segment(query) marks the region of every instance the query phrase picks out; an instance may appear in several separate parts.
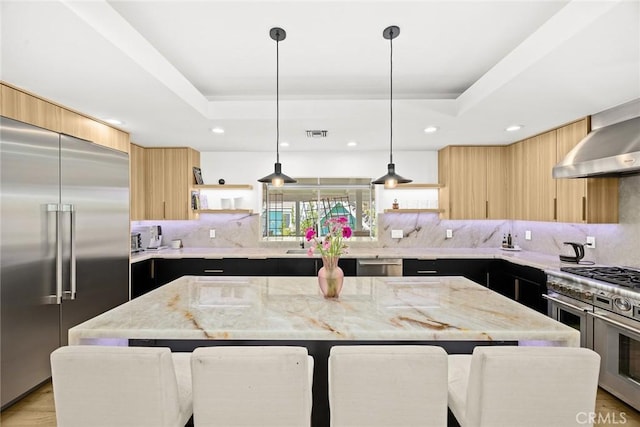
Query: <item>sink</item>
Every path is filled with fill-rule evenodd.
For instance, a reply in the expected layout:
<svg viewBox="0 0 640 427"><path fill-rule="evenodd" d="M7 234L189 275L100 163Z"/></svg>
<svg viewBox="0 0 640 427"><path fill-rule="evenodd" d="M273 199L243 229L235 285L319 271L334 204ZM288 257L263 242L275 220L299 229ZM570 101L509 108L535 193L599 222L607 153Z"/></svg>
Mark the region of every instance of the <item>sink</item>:
<svg viewBox="0 0 640 427"><path fill-rule="evenodd" d="M308 250L309 249L304 249L300 248L302 249L289 249L285 252L288 254L307 254Z"/></svg>

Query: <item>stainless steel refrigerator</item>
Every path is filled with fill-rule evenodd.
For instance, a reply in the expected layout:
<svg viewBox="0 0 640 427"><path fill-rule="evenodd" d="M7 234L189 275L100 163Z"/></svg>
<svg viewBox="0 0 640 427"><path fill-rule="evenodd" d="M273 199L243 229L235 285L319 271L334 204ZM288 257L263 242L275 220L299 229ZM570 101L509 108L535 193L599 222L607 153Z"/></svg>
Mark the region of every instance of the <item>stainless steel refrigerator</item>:
<svg viewBox="0 0 640 427"><path fill-rule="evenodd" d="M1 334L0 361L0 390L2 409L50 377L49 354L59 346L67 344L68 328L129 300L129 168L128 155L93 143L0 117L0 155L1 169L0 196L0 258L1 262L0 293Z"/></svg>

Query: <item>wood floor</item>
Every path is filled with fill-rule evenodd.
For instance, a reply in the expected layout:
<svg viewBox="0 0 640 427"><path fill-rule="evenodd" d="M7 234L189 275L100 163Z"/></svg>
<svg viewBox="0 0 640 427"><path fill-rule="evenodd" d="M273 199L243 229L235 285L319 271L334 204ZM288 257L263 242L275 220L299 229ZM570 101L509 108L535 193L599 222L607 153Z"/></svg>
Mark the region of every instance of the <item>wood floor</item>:
<svg viewBox="0 0 640 427"><path fill-rule="evenodd" d="M44 427L56 427L53 393L51 382L47 382L23 399L0 414L0 427L29 427L33 426ZM601 419L594 425L600 427L640 427L640 413L603 390L599 388L596 405L596 420Z"/></svg>

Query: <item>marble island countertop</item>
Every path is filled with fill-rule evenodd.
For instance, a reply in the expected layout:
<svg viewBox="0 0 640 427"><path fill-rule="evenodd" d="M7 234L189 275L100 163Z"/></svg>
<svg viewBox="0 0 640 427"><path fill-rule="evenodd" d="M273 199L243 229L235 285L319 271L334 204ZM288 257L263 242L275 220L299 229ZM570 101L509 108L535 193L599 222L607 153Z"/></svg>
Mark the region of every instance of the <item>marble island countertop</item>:
<svg viewBox="0 0 640 427"><path fill-rule="evenodd" d="M550 341L569 346L579 346L579 332L471 281L462 277L346 277L341 297L336 300L325 299L319 291L316 277L205 277L185 276L74 327L69 330L69 344L92 343L96 339L269 340L356 340L429 341L433 340L464 341Z"/></svg>
<svg viewBox="0 0 640 427"><path fill-rule="evenodd" d="M554 255L529 251L506 251L498 248L368 248L349 248L349 252L341 257L348 258L407 258L430 259L444 258L481 259L503 259L518 264L538 268L544 270L559 271L560 267L568 264L560 262L558 255ZM307 253L287 253L291 248L275 247L271 248L197 248L165 249L139 252L131 255L131 263L138 262L153 258L209 258L213 259L228 258L247 258L251 259L278 258L308 258Z"/></svg>

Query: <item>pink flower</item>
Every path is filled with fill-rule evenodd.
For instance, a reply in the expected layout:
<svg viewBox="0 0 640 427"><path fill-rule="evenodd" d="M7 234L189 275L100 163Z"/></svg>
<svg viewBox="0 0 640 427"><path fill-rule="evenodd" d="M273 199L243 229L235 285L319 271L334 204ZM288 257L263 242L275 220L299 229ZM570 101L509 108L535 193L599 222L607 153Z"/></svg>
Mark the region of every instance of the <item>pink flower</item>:
<svg viewBox="0 0 640 427"><path fill-rule="evenodd" d="M313 228L308 228L306 231L306 240L308 241L312 240L315 236L315 232Z"/></svg>
<svg viewBox="0 0 640 427"><path fill-rule="evenodd" d="M342 241L351 237L353 232L349 225L349 220L345 217L327 219L324 223L324 227L328 228L328 233L320 238L312 227L306 229L305 236L307 241L312 241L312 246L307 252L308 256L313 256L314 252L319 252L323 256L339 256L347 251L348 246Z"/></svg>

